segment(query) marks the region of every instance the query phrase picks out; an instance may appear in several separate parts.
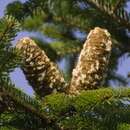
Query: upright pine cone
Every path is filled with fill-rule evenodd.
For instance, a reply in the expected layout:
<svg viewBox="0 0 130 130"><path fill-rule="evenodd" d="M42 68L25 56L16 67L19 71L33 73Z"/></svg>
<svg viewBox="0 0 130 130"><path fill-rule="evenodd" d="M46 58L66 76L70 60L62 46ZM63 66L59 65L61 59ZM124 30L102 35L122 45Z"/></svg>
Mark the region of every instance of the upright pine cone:
<svg viewBox="0 0 130 130"><path fill-rule="evenodd" d="M46 55L44 51L40 49L34 41L28 37L25 37L18 41L16 48L20 50L21 51L21 55L23 58L23 64L22 68L25 75L30 84L38 95L42 96L42 97L48 94L52 93L53 90L62 91L64 91L63 90L65 86L65 81L61 73L56 65L52 62L50 60Z"/></svg>
<svg viewBox="0 0 130 130"><path fill-rule="evenodd" d="M71 94L75 94L79 92L79 90L83 90L96 89L100 86L101 86L106 76L107 66L109 62L109 59L112 47L112 43L111 40L110 35L107 30L96 27L95 29L90 32L87 38L87 40L84 44L83 48L81 51L77 64L76 68L73 70L71 84L70 82L69 93Z"/></svg>

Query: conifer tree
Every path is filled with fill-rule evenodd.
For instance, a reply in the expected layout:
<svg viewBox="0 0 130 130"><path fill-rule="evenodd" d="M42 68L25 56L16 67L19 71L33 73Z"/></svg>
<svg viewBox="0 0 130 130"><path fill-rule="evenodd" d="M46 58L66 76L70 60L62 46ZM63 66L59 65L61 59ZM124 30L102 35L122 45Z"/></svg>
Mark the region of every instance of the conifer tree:
<svg viewBox="0 0 130 130"><path fill-rule="evenodd" d="M128 12L124 9L128 1L126 0L121 0L117 1L113 0L103 1L105 0L67 0L27 0L26 2L22 3L18 1L13 2L8 5L4 17L0 21L0 130L130 130L130 88L117 88L115 89L111 87L110 81L117 81L125 86L127 83L126 79L116 73L119 58L130 51L129 37L128 33L130 30L130 18ZM19 89L12 83L9 74L17 67L21 67L28 81L36 93L33 98L29 96ZM16 47L13 47L11 43L20 30L39 32L47 38L51 39L49 44L44 37L42 40L37 37L24 37L18 41ZM63 74L58 68L56 64L64 58L67 59ZM79 37L76 32L81 32ZM85 37L80 37L81 35L85 35Z"/></svg>

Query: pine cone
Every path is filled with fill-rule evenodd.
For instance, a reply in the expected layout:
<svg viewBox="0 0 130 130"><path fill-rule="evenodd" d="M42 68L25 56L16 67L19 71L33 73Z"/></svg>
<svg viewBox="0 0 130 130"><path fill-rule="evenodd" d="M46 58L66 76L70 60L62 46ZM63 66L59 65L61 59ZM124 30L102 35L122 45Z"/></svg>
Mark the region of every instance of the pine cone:
<svg viewBox="0 0 130 130"><path fill-rule="evenodd" d="M83 48L81 51L77 64L76 68L73 70L71 84L70 82L69 93L71 94L75 94L79 92L79 90L85 90L96 89L100 86L103 85L103 82L106 76L107 67L108 65L112 47L112 43L111 40L110 35L107 30L96 27L95 29L90 32L87 38L87 40L84 44Z"/></svg>
<svg viewBox="0 0 130 130"><path fill-rule="evenodd" d="M65 81L62 74L61 73L58 68L57 65L50 61L50 60L46 55L44 51L40 49L36 43L31 39L28 37L24 37L17 43L16 48L20 50L22 58L23 58L23 64L22 69L26 77L30 84L38 95L42 96L42 97L51 93L55 90L59 91L63 91L63 90L65 86Z"/></svg>

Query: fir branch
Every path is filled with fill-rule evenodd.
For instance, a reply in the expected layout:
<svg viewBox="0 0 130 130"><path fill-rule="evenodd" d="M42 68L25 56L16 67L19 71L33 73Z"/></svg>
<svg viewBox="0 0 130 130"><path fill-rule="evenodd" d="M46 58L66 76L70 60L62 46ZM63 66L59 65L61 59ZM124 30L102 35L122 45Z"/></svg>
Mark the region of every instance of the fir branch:
<svg viewBox="0 0 130 130"><path fill-rule="evenodd" d="M20 59L18 55L18 51L17 53L16 49L12 48L11 43L10 43L14 38L16 35L17 31L21 30L19 28L19 23L11 16L5 16L4 18L0 19L0 85L2 85L1 82L3 80L9 76L9 72L10 72L16 67L20 64ZM7 109L6 104L4 101L3 104L0 100L1 113L2 112ZM0 89L0 94L1 92L0 97L2 93L2 95L3 95L1 88Z"/></svg>
<svg viewBox="0 0 130 130"><path fill-rule="evenodd" d="M21 109L22 107L22 109L32 113L42 119L45 125L50 125L58 130L60 130L60 128L57 124L56 125L54 120L49 118L47 114L46 116L46 113L42 111L42 107L41 102L34 99L33 99L21 91L15 88L15 86L8 81L4 82L6 81L1 81L2 85L0 89L2 89L2 92L5 93L1 96L5 97L9 97L8 108L11 104L10 103L12 102L18 106L14 109L18 110L16 109Z"/></svg>
<svg viewBox="0 0 130 130"><path fill-rule="evenodd" d="M26 17L30 15L32 16L34 12L33 11L33 10L38 8L39 7L39 3L42 8L44 7L43 3L45 2L40 0L34 1L35 0L30 0L28 1L24 3L23 3L19 1L15 1L12 3L8 4L7 8L6 13L7 14L15 16L18 20L18 21L22 20ZM13 10L15 7L16 11L13 11Z"/></svg>
<svg viewBox="0 0 130 130"><path fill-rule="evenodd" d="M25 130L23 129L18 129L14 127L7 125L9 126L0 126L0 129L3 130Z"/></svg>
<svg viewBox="0 0 130 130"><path fill-rule="evenodd" d="M105 102L109 102L111 100L115 101L115 102L120 99L127 98L129 99L130 97L130 89L128 88L120 88L116 89L108 88L99 88L101 89L91 90L83 91L78 95L74 97L72 97L62 94L54 94L46 96L43 103L43 107L45 105L44 109L45 108L48 108L50 111L51 113L54 109L54 113L51 114L55 114L59 117L58 113L56 112L59 112L59 114L64 111L66 107L67 109L69 105L74 106L77 112L88 111L90 111L99 106L100 103L101 107ZM118 100L113 100L116 99Z"/></svg>
<svg viewBox="0 0 130 130"><path fill-rule="evenodd" d="M129 43L130 40L128 36L127 36L123 33L124 34L123 36L121 32L120 34L119 26L116 25L117 21L112 22L109 17L105 17L104 19L104 17L100 11L99 12L95 11L98 9L96 8L94 9L90 8L86 8L85 11L81 11L80 13L77 13L74 15L70 13L64 16L56 15L51 14L49 11L46 11L50 9L47 9L41 8L41 6L38 6L38 8L31 8L34 13L36 9L40 10L36 14L44 17L43 20L45 23L51 21L56 24L63 23L68 27L72 28L72 27L76 28L75 27L86 32L88 32L94 27L98 25L99 26L103 26L105 28L109 29L110 33L111 32L113 39L116 39L116 41L124 42ZM124 52L129 52L129 47L123 47L123 45L116 45ZM26 17L28 16L36 17L34 15L30 14L24 10L23 11L25 15L26 13ZM46 2L44 3L43 1L44 8L47 3ZM31 6L26 6L26 8L29 8ZM108 22L106 24L106 18ZM126 37L124 38L122 40L122 37ZM37 24L33 27L37 26ZM16 17L15 15L12 16ZM25 22L26 20L26 18L25 17ZM100 24L97 23L101 22L100 23ZM13 8L16 6L12 7ZM46 8L48 7L47 5ZM20 11L19 14L20 16ZM107 3L106 1L105 3ZM37 23L36 21L35 23ZM111 26L112 24L112 28ZM27 27L26 29L28 29ZM123 31L122 29L121 31ZM124 40L125 38L125 42ZM12 4L13 6L13 3ZM104 11L103 12L104 14ZM40 14L41 12L41 15ZM96 15L93 15L94 14Z"/></svg>
<svg viewBox="0 0 130 130"><path fill-rule="evenodd" d="M19 57L19 53L16 49L12 48L8 48L7 50L1 52L0 50L0 54L1 56L0 59L0 63L1 61L0 66L0 71L1 77L2 79L2 74L9 74L9 72L13 71L13 69L19 66L21 62L20 59L21 61L21 57Z"/></svg>
<svg viewBox="0 0 130 130"><path fill-rule="evenodd" d="M105 118L101 116L107 116L107 119L111 118L111 115L120 115L113 118L116 119L116 117L122 117L126 116L126 111L127 109L127 114L128 116L130 112L129 107L129 103L127 108L123 102L121 103L120 101L125 98L130 99L130 89L128 88L113 89L109 88L103 88L105 89L101 89L93 90L83 91L77 96L73 97L67 96L63 94L55 94L46 96L43 103L44 109L47 109L50 116L55 118L59 123L63 125L63 128L72 128L78 129L79 127L82 128L82 125L80 124L75 126L74 122L77 120L80 120L79 117L84 119L87 119L85 120L80 119L84 122L82 123L88 123L89 120L93 121L96 120L95 124L98 122L102 128L103 124L108 123L109 125L109 120L105 120ZM119 120L118 124L120 121L125 122L130 120L125 118L126 119ZM69 124L63 124L60 122L64 122L65 121L72 122ZM123 112L123 107L126 110L124 111ZM76 118L74 117L78 116L78 115L80 116ZM108 109L109 107L110 111ZM104 127L107 128L107 126ZM113 112L112 110L113 108ZM99 119L100 117L100 121Z"/></svg>
<svg viewBox="0 0 130 130"><path fill-rule="evenodd" d="M130 128L130 124L128 123L120 123L117 128L119 130L129 130Z"/></svg>
<svg viewBox="0 0 130 130"><path fill-rule="evenodd" d="M117 8L121 8L122 4L126 1L124 0L118 0L113 7L112 11L113 9L113 12L115 12L119 9Z"/></svg>
<svg viewBox="0 0 130 130"><path fill-rule="evenodd" d="M12 112L8 111L10 112L5 111L5 112L1 114L1 122L0 126L11 126L21 130L37 130L35 129L39 130L39 128L43 128L44 129L43 127L45 127L41 119L40 119L35 115L26 111L17 111L19 110Z"/></svg>
<svg viewBox="0 0 130 130"><path fill-rule="evenodd" d="M80 14L78 13L77 12L75 17L74 15L70 13L64 16L60 15L62 16L53 15L49 13L45 13L47 12L42 8L42 10L40 7L35 9L33 7L33 16L25 18L25 23L24 21L22 24L26 24L27 25L26 27L23 25L25 28L25 29L30 30L30 29L30 25L32 27L31 29L34 30L35 30L37 26L38 27L37 30L41 32L43 30L39 28L39 21L37 24L37 20L35 22L34 18L38 16L38 17L40 16L45 18L42 18L44 19L40 18L41 20L40 25L44 20L44 23L49 23L47 22L51 21L55 24L57 25L58 23L58 25L62 23L64 23L65 26L69 28L74 28L72 27L76 28L75 27L86 32L89 32L93 27L97 26L96 22L93 21L97 21L97 23L98 23L100 19L100 23L103 24L104 24L103 21L107 21L103 19L101 22L102 17L101 19L100 17L102 16L98 15L101 13L99 13L95 10L89 9L90 8L85 9L85 11L80 12ZM113 37L115 38L115 33L116 35L116 37L118 40L123 36L119 36L120 34L119 35L119 30L117 30L117 31L113 33L113 26L111 31L110 26L109 24L108 27L105 26L104 28L109 28L110 32L111 32ZM32 17L32 22L28 22L28 20L26 20L27 19L31 19ZM129 37L124 38L127 39L125 42L129 41L128 38ZM122 49L126 49L127 47L124 48L120 47ZM32 25L32 23L34 23L33 26ZM27 13L28 12L25 12L23 13ZM30 14L26 15L28 16ZM109 20L108 24L110 22ZM112 25L114 24L112 23L111 23ZM125 40L121 41L124 42L124 41ZM95 15L92 14L97 14ZM37 18L36 19L40 19L38 18ZM119 37L117 38L118 35ZM36 14L35 12L36 10ZM86 18L87 16L87 20Z"/></svg>
<svg viewBox="0 0 130 130"><path fill-rule="evenodd" d="M108 88L104 89L92 90L85 91L80 93L81 94L77 96L72 98L63 94L56 94L50 95L45 98L43 103L42 105L43 111L40 111L40 117L38 113L39 111L39 109L35 107L35 109L30 109L30 106L28 102L27 104L29 105L25 105L26 103L24 98L23 100L23 96L19 96L18 94L17 98L11 91L9 93L8 90L7 88L3 91L7 93L5 94L10 93L9 96L17 103L25 108L26 108L26 110L43 119L45 119L46 115L48 120L49 117L55 117L52 119L54 119L52 125L54 125L53 123L55 123L54 120L55 120L57 124L59 120L59 116L62 119L63 116L67 116L68 111L65 110L73 106L76 110L75 110L76 112L91 111L95 109L99 106L105 105L103 104L106 102L108 102L113 99L113 101L115 101L114 99L121 99L125 97L130 98L130 90L129 88L117 89L112 89ZM50 123L49 121L47 125L51 124ZM48 112L50 113L49 115L47 114ZM52 112L53 116L51 115L50 115ZM48 110L50 111L46 111L46 110ZM64 128L64 126L61 127ZM19 100L20 98L21 100ZM24 100L24 104L23 102ZM63 113L64 111L64 115ZM22 101L22 104L21 102Z"/></svg>
<svg viewBox="0 0 130 130"><path fill-rule="evenodd" d="M128 88L118 88L120 89L116 88L118 89L107 88L103 88L101 89L93 90L89 90L85 92L86 91L80 92L82 93L78 96L74 98L77 98L75 99L76 103L75 101L75 107L79 110L77 111L82 111L83 109L92 110L99 106L104 104L106 101L106 103L110 103L109 101L111 100L112 102L112 100L116 102L117 101L119 101L119 99L128 98L129 100L130 96L130 89ZM118 100L113 100L116 99Z"/></svg>
<svg viewBox="0 0 130 130"><path fill-rule="evenodd" d="M6 74L6 75L16 67L20 63L20 59L18 55L18 51L15 51L17 50L13 48L10 42L13 40L17 33L20 29L20 26L18 22L11 16L5 16L4 18L0 19L0 64L1 62L0 67L0 73L1 77L0 78Z"/></svg>
<svg viewBox="0 0 130 130"><path fill-rule="evenodd" d="M23 4L22 6L24 6L28 9L23 9L21 13L21 11L17 11L20 17L21 15L23 16L23 18L21 17L21 19L17 18L17 15L12 12L8 8L7 6L7 14L11 14L12 15L19 20L23 19L24 18L25 20L24 22L23 20L23 25L26 29L30 30L30 26L31 25L33 25L33 29L35 29L36 25L36 23L39 25L37 22L33 23L34 20L33 19L35 16L39 16L44 17L40 23L40 25L43 21L46 22L51 20L56 23L59 22L63 22L69 27L78 27L83 29L83 26L84 24L85 26L84 30L88 30L86 26L88 24L86 24L87 22L85 21L85 25L84 22L83 22L81 26L80 22L82 18L83 19L88 20L84 18L85 16L80 15L82 14L78 14L78 16L74 17L71 13L67 14L67 16L62 16L52 15L48 10L50 9L46 8L49 6L45 4L47 3L46 2L42 2L41 0L40 6L36 4L38 3L34 1L32 2L34 3L30 3L33 1L29 0L28 2ZM8 5L9 7L12 6L11 8L15 8L15 2L13 3ZM30 21L30 25L28 24L28 20L29 20L32 21L31 23ZM35 8L32 6L36 6ZM30 18L27 16L31 16ZM23 15L22 15L23 13L25 14ZM29 10L31 11L26 11ZM39 13L34 13L37 12ZM32 20L31 19L31 18L32 16Z"/></svg>
<svg viewBox="0 0 130 130"><path fill-rule="evenodd" d="M103 1L99 0L86 0L88 3L89 4L93 7L98 9L99 10L103 13L104 13L110 17L118 22L118 23L126 28L128 28L130 31L130 18L128 14L123 8L119 8L116 12L112 12L115 10L112 9L112 5L108 2Z"/></svg>
<svg viewBox="0 0 130 130"><path fill-rule="evenodd" d="M1 31L0 36L0 42L6 44L4 43L8 43L13 40L16 35L16 32L20 30L20 25L17 21L16 19L15 19L11 16L7 16L9 15L5 16L4 18L0 19L0 28L1 26L0 33Z"/></svg>

